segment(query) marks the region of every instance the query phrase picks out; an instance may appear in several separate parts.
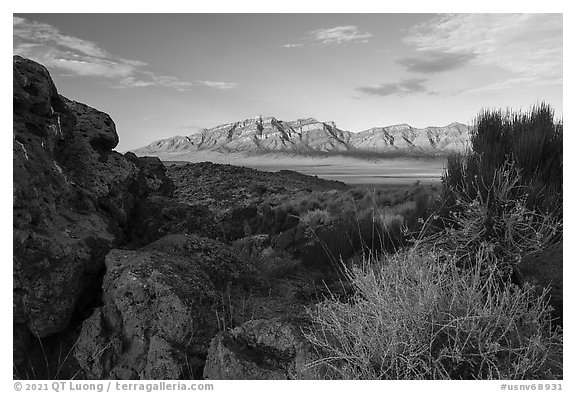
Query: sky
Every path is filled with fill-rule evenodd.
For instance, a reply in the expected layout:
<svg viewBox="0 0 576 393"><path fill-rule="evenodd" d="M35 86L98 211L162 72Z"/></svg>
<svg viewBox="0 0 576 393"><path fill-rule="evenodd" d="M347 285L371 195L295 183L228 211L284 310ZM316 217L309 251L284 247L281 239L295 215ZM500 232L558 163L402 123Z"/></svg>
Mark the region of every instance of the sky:
<svg viewBox="0 0 576 393"><path fill-rule="evenodd" d="M560 118L563 114L563 21L562 14L370 14L13 14L13 52L39 62L48 68L60 94L110 114L115 122L120 139L119 152L137 148L156 140L177 135L188 135L199 130L260 115L286 120L313 117L321 121L334 121L339 128L355 132L378 126L406 123L416 127L441 126L454 122L471 124L479 110L498 108L526 109L540 102L550 103Z"/></svg>

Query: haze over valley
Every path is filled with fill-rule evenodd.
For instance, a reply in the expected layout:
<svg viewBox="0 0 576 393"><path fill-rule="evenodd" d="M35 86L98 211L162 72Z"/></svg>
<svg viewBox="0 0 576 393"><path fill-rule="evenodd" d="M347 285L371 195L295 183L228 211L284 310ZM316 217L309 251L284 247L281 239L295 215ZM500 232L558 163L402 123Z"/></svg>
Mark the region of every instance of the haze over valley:
<svg viewBox="0 0 576 393"><path fill-rule="evenodd" d="M209 161L217 163L241 165L267 170L289 169L334 180L341 180L350 184L390 184L421 180L430 181L438 180L443 170L445 158L448 154L464 152L470 143L470 127L460 123L452 123L443 127L430 127L418 129L405 124L373 128L355 133L340 129L333 121L321 122L312 118L284 121L271 117L257 117L201 130L188 136L177 136L157 141L132 151L139 156L154 156L166 161L202 162Z"/></svg>

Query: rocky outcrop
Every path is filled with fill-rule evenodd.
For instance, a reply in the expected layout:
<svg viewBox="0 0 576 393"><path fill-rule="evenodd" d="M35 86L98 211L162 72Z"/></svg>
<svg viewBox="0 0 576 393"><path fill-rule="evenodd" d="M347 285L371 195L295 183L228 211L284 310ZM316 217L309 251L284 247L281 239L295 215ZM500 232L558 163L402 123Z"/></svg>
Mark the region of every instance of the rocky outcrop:
<svg viewBox="0 0 576 393"><path fill-rule="evenodd" d="M168 175L176 186L175 196L180 202L191 205L198 203L210 206L219 210L223 210L233 207L245 207L259 205L268 198L272 196L281 196L288 195L291 199L298 194L307 193L314 191L343 190L351 188L343 182L321 179L316 176L309 176L294 171L284 170L277 172L268 172L245 167L216 164L209 162L189 163L185 165L174 165L169 168Z"/></svg>
<svg viewBox="0 0 576 393"><path fill-rule="evenodd" d="M257 272L241 261L224 245L216 241L196 236L182 235L173 235L162 238L141 250L112 250L106 257L107 270L103 286L103 307L97 309L91 317L84 322L75 350L75 357L88 379L174 379L199 378L210 340L218 331L220 322L218 311L223 292L233 286L257 286L259 281Z"/></svg>
<svg viewBox="0 0 576 393"><path fill-rule="evenodd" d="M83 292L103 265L103 257L116 239L111 227L119 227L123 220L122 214L115 218L100 207L107 205L122 213L133 198L132 194L111 196L110 191L136 174L137 168L117 153L102 150L102 161L99 151L94 150L90 144L90 130L84 130L67 100L58 95L47 70L38 64L19 57L14 57L14 171L13 175L14 223L14 323L25 326L39 338L61 331L68 323ZM115 131L112 124L104 133L108 136L107 143L113 144ZM80 157L78 170L71 170L71 163ZM90 116L97 118L102 114L95 109ZM89 110L83 108L86 117Z"/></svg>
<svg viewBox="0 0 576 393"><path fill-rule="evenodd" d="M343 154L361 157L380 154L399 153L407 155L444 155L450 153L464 151L468 146L470 139L470 127L460 123L453 123L444 127L430 127L418 129L405 124L385 127L378 127L357 133L341 130L332 122L320 122L313 118L301 119L294 121L282 121L272 117L256 117L241 121L222 125L184 137L178 136L154 142L144 147L134 150L137 155L150 155L174 159L178 156L193 152L210 151L229 153L241 152L247 154L258 154L270 152L285 152L299 154Z"/></svg>
<svg viewBox="0 0 576 393"><path fill-rule="evenodd" d="M59 370L58 351L75 354L69 362L72 372L58 377L120 378L175 378L198 377L211 340L220 326L235 326L246 321L254 310L245 309L233 316L232 305L244 300L238 294L254 296L263 304L269 301L263 295L269 284L246 259L238 258L238 252L217 241L196 234L217 238L224 232L221 223L205 205L212 199L225 197L222 205L233 206L237 200L249 196L257 201L266 195L300 190L346 188L343 183L325 181L287 171L265 177L261 172L226 166L216 178L217 183L232 176L235 180L211 191L212 184L194 189L206 179L214 178L215 166L208 164L195 168L185 168L175 177L192 188L181 187L177 199L173 197L175 187L160 159L114 152L118 137L114 123L107 114L59 95L47 70L38 63L14 56L13 191L13 270L14 372L21 377L56 377L51 371ZM253 214L249 204L231 213L242 235L255 230L244 224ZM246 125L266 139L265 127L283 128L279 121L259 119ZM304 120L290 126L297 134L302 127L318 127L340 138L333 125ZM236 131L224 127L221 131L234 139ZM245 189L246 177L260 181ZM278 310L286 310L285 299L278 299ZM228 310L221 304L224 298L229 300ZM279 259L271 265L285 267ZM215 312L215 305L220 305L220 315Z"/></svg>
<svg viewBox="0 0 576 393"><path fill-rule="evenodd" d="M250 321L228 332L219 333L211 342L203 374L205 379L220 380L263 380L310 379L317 379L318 375L313 363L315 359L314 352L309 343L305 338L302 329L302 321L279 318Z"/></svg>
<svg viewBox="0 0 576 393"><path fill-rule="evenodd" d="M167 178L165 166L156 158L141 159L132 154L123 155L112 150L118 144L118 135L113 121L108 115L86 105L69 100L59 95L47 70L39 64L15 55L13 62L13 262L14 271L13 292L14 352L15 367L23 363L23 354L34 340L41 339L48 345L49 338L64 331L70 324L80 322L87 310L99 303L105 256L110 249L128 241L135 208L151 197L169 197L173 191L172 182Z"/></svg>

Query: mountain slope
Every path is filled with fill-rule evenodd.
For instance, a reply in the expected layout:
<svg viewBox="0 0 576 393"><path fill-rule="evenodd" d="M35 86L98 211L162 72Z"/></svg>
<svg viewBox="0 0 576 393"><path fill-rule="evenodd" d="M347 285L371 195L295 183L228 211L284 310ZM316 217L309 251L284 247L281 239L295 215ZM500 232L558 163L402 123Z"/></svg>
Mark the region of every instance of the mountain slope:
<svg viewBox="0 0 576 393"><path fill-rule="evenodd" d="M378 151L397 150L420 150L425 152L440 153L463 151L469 142L469 127L461 123L452 123L444 127L429 127L422 129L415 128L405 124L383 127L378 127L374 128L354 134L349 143L358 150Z"/></svg>
<svg viewBox="0 0 576 393"><path fill-rule="evenodd" d="M452 152L463 151L469 143L469 127L460 123L453 123L444 127L428 127L424 129L415 128L405 124L385 127L377 127L357 133L341 130L332 122L321 122L312 118L300 119L293 121L282 121L272 117L255 117L241 121L222 125L187 136L178 136L157 141L133 151L138 155L167 156L173 157L199 151L210 151L222 153L242 153L248 155L275 152L304 153L346 153L351 155L367 153L388 153L392 152L410 154L442 155Z"/></svg>

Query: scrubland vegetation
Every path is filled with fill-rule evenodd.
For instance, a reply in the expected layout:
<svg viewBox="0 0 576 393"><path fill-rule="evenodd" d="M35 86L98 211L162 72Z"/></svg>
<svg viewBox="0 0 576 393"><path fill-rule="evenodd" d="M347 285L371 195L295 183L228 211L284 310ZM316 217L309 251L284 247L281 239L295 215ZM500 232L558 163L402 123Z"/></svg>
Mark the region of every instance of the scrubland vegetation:
<svg viewBox="0 0 576 393"><path fill-rule="evenodd" d="M113 151L119 137L109 115L59 95L46 68L16 55L14 61L13 378L39 379L287 379L327 378L368 379L555 379L563 377L562 268L562 124L545 104L525 113L486 111L479 114L468 153L449 157L441 186L420 185L352 187L345 183L291 171L267 172L243 167L202 162L166 166L157 158ZM376 161L361 165L328 156L319 166L325 176L337 170L359 183L389 177L408 178L434 176L439 159L411 164L412 159Z"/></svg>
<svg viewBox="0 0 576 393"><path fill-rule="evenodd" d="M538 106L526 113L483 110L476 119L468 152L447 157L442 183L435 186L414 184L397 187L351 187L343 183L319 179L290 171L271 173L233 166L203 163L170 168L180 202L208 206L217 236L232 247L264 276L270 291L266 294L251 293L243 297L226 292L217 316L223 331L239 327L248 321L282 315L312 322L305 336L318 356L309 366L321 378L372 379L562 379L563 329L560 312L554 315L548 289L519 278L518 267L526 256L534 255L562 241L562 124L547 105Z"/></svg>
<svg viewBox="0 0 576 393"><path fill-rule="evenodd" d="M514 269L523 257L562 240L562 122L555 120L553 110L542 104L527 113L484 111L477 116L471 150L465 154L449 157L438 199L421 196L418 213L389 215L383 218L373 215L374 222L379 220L389 237L400 232L397 252L366 252L360 263L343 265L343 270L356 291L346 302L330 297L308 311L315 327L307 337L318 350L319 360L313 364L325 378L366 379L554 379L562 377L562 336L561 321L552 321L546 290L514 282ZM308 221L325 220L325 215L314 211Z"/></svg>

